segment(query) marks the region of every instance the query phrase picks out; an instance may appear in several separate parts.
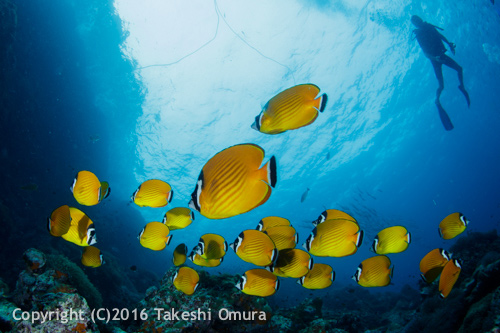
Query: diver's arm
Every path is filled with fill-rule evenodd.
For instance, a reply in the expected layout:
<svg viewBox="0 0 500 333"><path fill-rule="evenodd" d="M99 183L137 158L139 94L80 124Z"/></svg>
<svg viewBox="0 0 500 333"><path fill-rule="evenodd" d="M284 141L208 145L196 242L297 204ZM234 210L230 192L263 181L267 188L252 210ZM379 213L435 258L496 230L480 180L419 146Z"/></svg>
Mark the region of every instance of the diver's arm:
<svg viewBox="0 0 500 333"><path fill-rule="evenodd" d="M447 43L453 55L455 54L455 46L457 46L453 43L447 40L447 38L445 36L438 32L439 35L442 40L446 43Z"/></svg>

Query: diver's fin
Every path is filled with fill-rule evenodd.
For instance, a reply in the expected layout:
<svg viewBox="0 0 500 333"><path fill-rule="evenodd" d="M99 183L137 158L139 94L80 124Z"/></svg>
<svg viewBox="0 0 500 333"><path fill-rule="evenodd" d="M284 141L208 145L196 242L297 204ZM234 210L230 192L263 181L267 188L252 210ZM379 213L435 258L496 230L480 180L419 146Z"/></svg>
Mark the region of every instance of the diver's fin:
<svg viewBox="0 0 500 333"><path fill-rule="evenodd" d="M469 108L470 108L470 98L468 92L466 91L464 86L460 85L458 87L461 92L462 92L465 97Z"/></svg>
<svg viewBox="0 0 500 333"><path fill-rule="evenodd" d="M442 123L445 129L445 130L449 131L453 129L454 127L448 115L444 109L441 105L439 101L436 101L436 105L438 109L439 115Z"/></svg>

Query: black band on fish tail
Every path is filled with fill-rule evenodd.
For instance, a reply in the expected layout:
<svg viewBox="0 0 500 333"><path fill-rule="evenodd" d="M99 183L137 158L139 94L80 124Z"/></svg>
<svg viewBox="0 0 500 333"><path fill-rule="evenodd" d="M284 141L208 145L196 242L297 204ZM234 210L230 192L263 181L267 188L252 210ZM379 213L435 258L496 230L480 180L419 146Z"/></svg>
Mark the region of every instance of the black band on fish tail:
<svg viewBox="0 0 500 333"><path fill-rule="evenodd" d="M320 107L319 112L323 112L326 106L326 104L328 100L327 94L325 92L322 96L321 104Z"/></svg>
<svg viewBox="0 0 500 333"><path fill-rule="evenodd" d="M272 156L270 160L269 169L270 186L274 188L277 182L277 171L276 160L275 156Z"/></svg>

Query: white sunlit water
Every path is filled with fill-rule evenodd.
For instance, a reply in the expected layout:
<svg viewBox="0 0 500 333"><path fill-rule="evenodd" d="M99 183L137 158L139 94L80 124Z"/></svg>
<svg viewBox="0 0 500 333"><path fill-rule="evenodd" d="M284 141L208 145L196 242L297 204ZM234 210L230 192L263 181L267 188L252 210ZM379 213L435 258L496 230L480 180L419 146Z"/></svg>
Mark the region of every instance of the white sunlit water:
<svg viewBox="0 0 500 333"><path fill-rule="evenodd" d="M201 169L207 160L221 150L235 144L250 142L265 148L266 160L274 154L278 162L278 183L267 203L248 213L229 219L212 221L197 214L195 222L186 229L175 232L171 250L182 241L192 248L203 233L214 232L223 235L230 243L243 229L253 229L262 217L276 215L290 219L299 232L301 245L312 229L311 221L327 208L344 209L357 218L365 232L364 244L355 256L340 259L315 258L334 266L339 283L348 283L358 264L371 255L368 248L377 232L382 228L398 224L404 225L413 233L413 243L406 252L391 257L396 266L394 282L399 289L405 282L415 283L418 279L418 260L432 248L451 246L437 237L437 224L449 213L461 210L471 221L470 230L486 231L497 227L498 214L499 178L496 166L500 160L496 130L499 124L498 85L495 78L500 77L499 15L488 0L473 3L438 1L266 1L238 2L226 0L181 2L116 0L115 6L128 35L122 47L123 56L136 64L135 76L144 89L144 103L136 127L137 144L134 164L116 157L118 165L134 165L136 184L128 184L132 189L146 179L159 178L171 183L175 193L173 202L163 209L138 209L147 221L160 220L169 208L187 205ZM273 136L258 133L250 127L263 105L278 92L299 83L316 83L329 97L326 109L311 126ZM411 36L410 16L417 13L425 20L444 28L444 34L457 44L456 60L464 67L465 82L472 99L470 111L459 91L455 72L444 67L445 85L442 100L456 128L447 133L440 122L433 102L437 85L431 65ZM217 270L241 274L248 266L231 253ZM311 189L304 203L299 200L307 187Z"/></svg>

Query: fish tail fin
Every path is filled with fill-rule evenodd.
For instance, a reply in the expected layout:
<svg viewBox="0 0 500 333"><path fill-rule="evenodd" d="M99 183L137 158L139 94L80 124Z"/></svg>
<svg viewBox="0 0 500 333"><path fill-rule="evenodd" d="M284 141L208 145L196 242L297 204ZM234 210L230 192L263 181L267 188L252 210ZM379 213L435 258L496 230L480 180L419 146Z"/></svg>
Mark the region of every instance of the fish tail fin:
<svg viewBox="0 0 500 333"><path fill-rule="evenodd" d="M320 105L319 109L318 110L319 112L323 112L326 106L328 99L326 92L319 97L320 101L319 105Z"/></svg>
<svg viewBox="0 0 500 333"><path fill-rule="evenodd" d="M392 280L393 277L394 265L393 265L390 270L390 279Z"/></svg>
<svg viewBox="0 0 500 333"><path fill-rule="evenodd" d="M406 236L407 236L407 240L406 240L409 245L411 242L411 234L409 231Z"/></svg>
<svg viewBox="0 0 500 333"><path fill-rule="evenodd" d="M275 156L272 156L268 162L267 162L263 168L265 168L266 172L265 179L264 179L270 186L274 188L277 182L277 173L276 160Z"/></svg>
<svg viewBox="0 0 500 333"><path fill-rule="evenodd" d="M173 236L171 235L167 237L166 240L166 245L169 245Z"/></svg>

